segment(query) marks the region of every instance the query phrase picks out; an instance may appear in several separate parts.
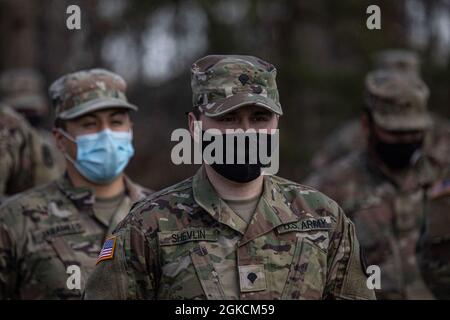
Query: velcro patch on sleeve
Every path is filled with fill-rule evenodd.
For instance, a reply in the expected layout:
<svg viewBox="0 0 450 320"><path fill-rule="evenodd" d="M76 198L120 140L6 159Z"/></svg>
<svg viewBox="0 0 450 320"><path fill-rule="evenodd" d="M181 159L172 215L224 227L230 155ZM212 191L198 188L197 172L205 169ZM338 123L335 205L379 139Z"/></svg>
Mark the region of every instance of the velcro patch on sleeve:
<svg viewBox="0 0 450 320"><path fill-rule="evenodd" d="M111 238L106 239L98 257L96 264L97 264L101 261L106 260L113 259L116 243L116 236L109 237Z"/></svg>
<svg viewBox="0 0 450 320"><path fill-rule="evenodd" d="M214 229L196 228L185 229L185 230L169 232L171 231L165 231L158 234L160 246L171 245L175 245L193 241L217 241L218 237L218 231Z"/></svg>
<svg viewBox="0 0 450 320"><path fill-rule="evenodd" d="M289 232L301 232L321 230L329 230L332 228L331 221L331 217L321 217L319 218L309 218L300 220L296 222L289 223L281 225L282 226L277 227L277 233L281 234Z"/></svg>

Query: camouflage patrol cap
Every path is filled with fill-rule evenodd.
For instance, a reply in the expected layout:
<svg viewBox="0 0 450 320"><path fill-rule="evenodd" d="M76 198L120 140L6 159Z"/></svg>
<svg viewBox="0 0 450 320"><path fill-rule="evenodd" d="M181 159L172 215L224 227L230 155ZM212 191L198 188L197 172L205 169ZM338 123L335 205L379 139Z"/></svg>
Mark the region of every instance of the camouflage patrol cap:
<svg viewBox="0 0 450 320"><path fill-rule="evenodd" d="M4 103L20 112L21 111L31 111L38 114L46 114L48 111L48 103L43 90L44 88L44 82L42 76L36 71L32 69L12 69L4 72L0 75L0 97Z"/></svg>
<svg viewBox="0 0 450 320"><path fill-rule="evenodd" d="M379 52L375 54L374 59L376 69L388 69L406 72L411 72L419 75L420 69L420 60L418 55L414 52L409 50L403 49L387 49Z"/></svg>
<svg viewBox="0 0 450 320"><path fill-rule="evenodd" d="M429 95L429 91L425 83L417 76L411 74L389 70L376 70L367 75L365 81L365 101L366 105L372 113L375 123L386 130L422 130L428 128L431 124L431 118L427 109L427 100Z"/></svg>
<svg viewBox="0 0 450 320"><path fill-rule="evenodd" d="M134 105L128 103L125 93L126 89L126 83L123 78L116 74L104 69L91 69L89 70L84 70L65 75L54 82L49 88L49 92L55 111L55 117L64 120L69 120L98 110L110 108L126 108L136 111L138 108Z"/></svg>
<svg viewBox="0 0 450 320"><path fill-rule="evenodd" d="M193 93L193 106L199 108L199 111L209 117L216 117L249 104L263 107L279 115L282 115L282 109L279 100L279 96L276 83L276 68L271 64L253 56L233 55L211 55L200 59L193 64L191 70L191 85Z"/></svg>

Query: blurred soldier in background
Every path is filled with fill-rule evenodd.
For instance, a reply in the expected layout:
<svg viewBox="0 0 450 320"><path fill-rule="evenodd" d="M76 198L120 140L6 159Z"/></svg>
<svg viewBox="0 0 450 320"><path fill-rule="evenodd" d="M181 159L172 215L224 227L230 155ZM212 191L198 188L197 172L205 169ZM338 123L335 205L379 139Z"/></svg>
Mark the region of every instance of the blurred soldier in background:
<svg viewBox="0 0 450 320"><path fill-rule="evenodd" d="M432 121L427 109L428 87L416 76L409 73L385 70L378 70L368 74L365 83L365 107L361 120L367 147L362 151L356 151L311 175L306 183L321 190L342 205L343 209L355 223L358 237L367 254L368 265L378 265L381 269L381 289L376 291L378 299L432 299L421 277L416 260L415 251L423 218L422 214L424 191L438 176L439 168L436 163L424 156L422 151L427 130L431 129Z"/></svg>
<svg viewBox="0 0 450 320"><path fill-rule="evenodd" d="M430 289L438 299L450 299L450 166L442 179L434 184L427 194L427 199L425 209L425 223L418 250L420 254L420 264L423 276Z"/></svg>
<svg viewBox="0 0 450 320"><path fill-rule="evenodd" d="M48 120L47 118L49 114L48 102L46 98L44 82L41 75L33 69L11 69L0 73L0 95L2 102L10 106L27 118L30 123L33 127L41 129L48 125Z"/></svg>
<svg viewBox="0 0 450 320"><path fill-rule="evenodd" d="M30 126L27 120L13 109L5 105L0 104L0 203L7 197L19 192L21 192L33 187L50 181L58 177L58 171L55 165L55 160L51 151L48 145L37 132L34 128Z"/></svg>
<svg viewBox="0 0 450 320"><path fill-rule="evenodd" d="M316 170L332 163L332 162L357 150L363 150L366 145L366 141L361 131L361 125L359 120L356 118L345 123L326 138L321 148L314 155L311 162L311 167ZM427 133L424 142L424 152L445 166L450 164L450 126L450 122L448 118L442 117L436 114L431 113L433 124L432 128ZM375 69L383 69L394 70L415 75L420 77L420 61L418 55L411 50L385 50L378 53L374 56L374 61Z"/></svg>
<svg viewBox="0 0 450 320"><path fill-rule="evenodd" d="M26 118L29 124L34 128L30 130L27 147L32 149L27 155L27 160L32 164L29 175L31 177L23 187L9 188L6 193L11 194L25 190L30 187L39 185L53 180L60 176L64 170L64 158L57 150L55 141L48 127L48 104L44 92L44 85L42 77L36 71L29 69L11 69L0 74L0 99L2 103L12 108ZM15 185L18 186L18 179L14 178L14 174L12 173L2 179L14 180ZM16 165L12 171L17 171L20 167ZM4 168L1 170L8 170Z"/></svg>
<svg viewBox="0 0 450 320"><path fill-rule="evenodd" d="M49 89L56 117L54 134L58 147L65 157L67 170L60 178L48 184L17 195L4 202L0 208L0 299L58 299L79 298L87 277L94 266L103 241L112 231L119 221L123 219L134 202L149 194L146 190L130 181L123 172L134 153L132 142L132 124L129 112L138 108L127 102L125 94L126 82L119 76L103 69L94 69L69 74L55 81ZM69 279L72 272L73 278Z"/></svg>
<svg viewBox="0 0 450 320"><path fill-rule="evenodd" d="M33 186L34 166L32 162L33 144L32 138L33 130L26 120L20 115L12 109L4 105L0 105L0 204L4 196L13 194L27 189Z"/></svg>

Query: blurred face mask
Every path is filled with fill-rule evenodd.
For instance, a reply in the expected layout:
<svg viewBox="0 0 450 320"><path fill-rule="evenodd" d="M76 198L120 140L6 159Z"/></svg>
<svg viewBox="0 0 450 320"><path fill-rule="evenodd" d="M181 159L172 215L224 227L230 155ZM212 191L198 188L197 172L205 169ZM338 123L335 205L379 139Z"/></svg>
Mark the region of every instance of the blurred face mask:
<svg viewBox="0 0 450 320"><path fill-rule="evenodd" d="M387 143L379 139L376 134L372 134L372 142L373 148L378 157L390 168L399 170L403 169L407 167L411 164L411 159L414 153L422 147L423 143L423 139L412 142L406 143Z"/></svg>
<svg viewBox="0 0 450 320"><path fill-rule="evenodd" d="M253 143L250 142L249 135L244 133L230 134L223 133L221 134L223 145L222 152L220 158L222 163L207 163L218 173L229 180L240 183L246 183L254 180L261 175L261 169L264 167L268 167L269 165L262 162L259 149L264 145L262 153L269 157L271 156L275 143L271 134L255 133ZM202 131L202 135L204 138L202 144L202 152L204 153L206 148L215 141L215 135L210 135L204 131ZM245 144L244 150L239 150L239 145L236 140L240 138L243 139L246 137ZM234 156L227 161L227 147L232 148ZM243 161L238 161L238 151L241 156ZM211 141L205 140L207 136L212 137ZM232 145L227 145L227 141L231 141Z"/></svg>
<svg viewBox="0 0 450 320"><path fill-rule="evenodd" d="M73 163L78 172L88 180L95 183L101 184L105 184L112 181L121 174L127 165L130 159L134 154L134 149L132 143L132 131L114 131L107 129L97 133L81 135L74 138L64 131L60 129L59 131L67 138L77 144L77 155L75 160L71 158L68 154L64 154L66 158Z"/></svg>

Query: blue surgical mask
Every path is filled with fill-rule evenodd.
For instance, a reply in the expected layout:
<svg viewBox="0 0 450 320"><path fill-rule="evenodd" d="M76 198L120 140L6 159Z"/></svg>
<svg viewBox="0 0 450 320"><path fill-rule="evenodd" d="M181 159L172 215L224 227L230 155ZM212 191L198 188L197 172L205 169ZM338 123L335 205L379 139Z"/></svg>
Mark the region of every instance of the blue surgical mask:
<svg viewBox="0 0 450 320"><path fill-rule="evenodd" d="M132 135L131 131L113 131L106 129L100 132L96 133L77 136L75 140L67 133L60 129L59 131L70 140L76 143L77 147L77 155L75 160L71 158L68 154L64 154L66 158L73 163L78 172L88 180L95 183L104 184L112 181L123 172L130 159L134 154L134 149L132 143Z"/></svg>

